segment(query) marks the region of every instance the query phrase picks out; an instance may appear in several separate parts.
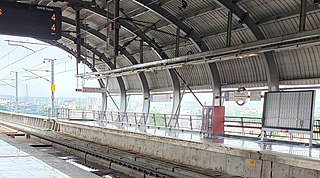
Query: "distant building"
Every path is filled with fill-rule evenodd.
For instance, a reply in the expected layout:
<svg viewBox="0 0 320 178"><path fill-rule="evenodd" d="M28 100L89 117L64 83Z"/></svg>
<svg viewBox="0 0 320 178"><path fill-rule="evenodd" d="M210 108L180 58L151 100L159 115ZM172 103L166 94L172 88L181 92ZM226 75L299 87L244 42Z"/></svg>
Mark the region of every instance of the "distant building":
<svg viewBox="0 0 320 178"><path fill-rule="evenodd" d="M29 114L38 115L39 113L39 106L37 105L30 105L27 110L26 113Z"/></svg>
<svg viewBox="0 0 320 178"><path fill-rule="evenodd" d="M8 105L10 102L10 100L8 99L0 99L0 104L3 105Z"/></svg>
<svg viewBox="0 0 320 178"><path fill-rule="evenodd" d="M86 107L86 109L91 110L100 110L101 108L101 99L99 98L100 99L93 97L89 97L88 100Z"/></svg>
<svg viewBox="0 0 320 178"><path fill-rule="evenodd" d="M70 101L67 106L68 106L68 109L77 109L77 105L78 106L76 101Z"/></svg>

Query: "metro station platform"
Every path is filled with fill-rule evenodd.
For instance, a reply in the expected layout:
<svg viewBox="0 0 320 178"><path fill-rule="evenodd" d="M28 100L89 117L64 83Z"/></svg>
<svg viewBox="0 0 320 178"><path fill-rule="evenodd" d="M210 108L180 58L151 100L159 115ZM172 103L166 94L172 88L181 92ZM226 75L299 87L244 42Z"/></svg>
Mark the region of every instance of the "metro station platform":
<svg viewBox="0 0 320 178"><path fill-rule="evenodd" d="M71 135L84 139L106 144L122 149L141 153L147 155L164 159L179 163L222 172L234 175L245 177L306 177L311 178L320 176L320 148L311 148L307 146L266 141L262 142L256 139L236 137L225 137L203 138L200 132L188 131L184 131L173 129L132 125L124 123L114 123L98 121L72 121L58 121L58 126L57 131Z"/></svg>
<svg viewBox="0 0 320 178"><path fill-rule="evenodd" d="M319 159L320 162L320 148L307 146L303 143L300 144L296 143L291 144L277 141L261 141L257 138L242 137L236 136L218 136L211 138L207 138L202 135L199 131L192 131L175 129L171 129L160 127L145 126L143 125L139 126L132 124L111 122L101 121L81 121L70 120L65 122L73 123L83 125L105 128L113 129L122 131L126 131L140 133L154 136L171 138L179 140L182 140L200 143L212 145L216 145L259 152L267 152L277 154L286 154L289 156L298 156L302 158L306 158Z"/></svg>
<svg viewBox="0 0 320 178"><path fill-rule="evenodd" d="M96 121L62 120L52 120L44 117L4 112L0 112L0 123L6 125L28 132L37 133L49 136L69 137L90 142L133 153L143 156L161 160L183 166L205 170L215 171L231 175L243 177L261 178L282 177L299 177L318 178L320 174L320 149L315 147L311 148L307 146L265 141L263 142L254 139L235 137L225 137L203 138L199 132L153 127L139 126L127 124ZM132 160L139 160L140 156L134 156Z"/></svg>

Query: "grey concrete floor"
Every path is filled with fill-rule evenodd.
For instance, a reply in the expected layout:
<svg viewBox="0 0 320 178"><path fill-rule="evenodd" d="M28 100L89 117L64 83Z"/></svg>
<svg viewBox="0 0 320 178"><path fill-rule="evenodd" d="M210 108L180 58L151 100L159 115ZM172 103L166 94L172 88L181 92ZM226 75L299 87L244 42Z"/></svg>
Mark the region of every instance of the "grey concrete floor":
<svg viewBox="0 0 320 178"><path fill-rule="evenodd" d="M97 178L100 177L90 172L84 170L63 160L52 155L45 151L42 151L36 148L29 145L40 145L42 144L31 139L26 139L25 137L21 136L13 138L8 136L4 134L0 134L0 178L51 178L66 178L70 177L79 178Z"/></svg>

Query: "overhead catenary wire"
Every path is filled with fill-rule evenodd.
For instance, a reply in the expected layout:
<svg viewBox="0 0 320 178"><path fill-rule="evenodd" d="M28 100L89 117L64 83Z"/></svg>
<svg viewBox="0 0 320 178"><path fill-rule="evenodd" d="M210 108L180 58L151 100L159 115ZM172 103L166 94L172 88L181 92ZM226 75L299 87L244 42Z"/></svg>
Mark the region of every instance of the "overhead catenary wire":
<svg viewBox="0 0 320 178"><path fill-rule="evenodd" d="M6 57L7 56L8 56L18 48L19 47L16 47L4 55L0 57L0 60Z"/></svg>
<svg viewBox="0 0 320 178"><path fill-rule="evenodd" d="M43 47L45 48L42 48L30 54L26 55L23 57L11 63L10 63L7 65L1 68L0 69L1 70L2 70L10 66L12 66L12 65L17 63L33 55L34 54L35 54L45 49L47 49L47 47Z"/></svg>
<svg viewBox="0 0 320 178"><path fill-rule="evenodd" d="M39 70L49 67L50 66L44 66L40 68L36 68L44 64L49 65L46 63L40 63L38 64L33 66L28 69L28 70L32 69ZM56 66L62 64L64 64L66 62L70 62L73 60L64 60L71 57L69 56L65 57L63 57L56 60L63 60L62 62L56 63L55 67ZM15 80L12 77L11 73L10 75L8 75L4 77L0 78L0 81L5 80ZM22 71L20 71L19 74L24 74L27 72L24 70ZM2 86L8 85L12 85L15 83L10 84L12 83L9 83L5 84L0 85ZM72 71L70 70L65 69L66 72ZM22 81L18 81L21 82L26 81L24 80L20 80ZM64 72L59 72L62 73Z"/></svg>
<svg viewBox="0 0 320 178"><path fill-rule="evenodd" d="M75 71L77 69L69 69L67 70L55 73L55 75L63 74L69 72ZM25 82L26 81L38 79L39 77L34 76L36 77L33 78L25 79L18 81L21 82ZM42 77L48 77L52 75L49 74ZM15 83L8 83L7 85L11 84L12 85Z"/></svg>
<svg viewBox="0 0 320 178"><path fill-rule="evenodd" d="M27 69L28 70L39 70L44 69L50 66L50 64L46 63L42 63L44 62L40 63ZM64 64L66 62L71 62L71 60L66 61L63 59L65 59L69 57L68 55L68 57L65 57L61 58L55 60L59 61L57 60L63 60L65 61L60 62L55 64L55 66L57 66L61 64ZM22 74L26 73L24 69L23 71L18 72L21 74ZM42 68L37 68L42 65L47 65L45 66L40 67Z"/></svg>

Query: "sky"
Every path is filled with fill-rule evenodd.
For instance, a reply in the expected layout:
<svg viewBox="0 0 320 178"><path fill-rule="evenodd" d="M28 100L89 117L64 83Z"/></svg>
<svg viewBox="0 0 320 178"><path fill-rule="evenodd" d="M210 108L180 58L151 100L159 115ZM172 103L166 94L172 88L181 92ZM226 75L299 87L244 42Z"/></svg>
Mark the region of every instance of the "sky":
<svg viewBox="0 0 320 178"><path fill-rule="evenodd" d="M51 82L51 65L49 62L43 63L44 59L55 59L55 80L56 88L55 97L101 97L101 94L92 94L75 92L75 88L82 88L82 86L91 87L99 87L97 80L83 81L75 77L76 73L76 67L75 58L68 53L56 47L48 45L35 45L30 43L39 43L44 44L44 43L31 38L0 35L0 95L8 95L15 96L15 71L18 72L18 89L19 97L29 96L30 97L51 97L50 80ZM90 69L80 63L79 68L80 73L85 72L90 72ZM38 78L33 74L24 70L26 69L34 73L42 76L48 80ZM21 40L23 42L29 42L27 43L20 43ZM13 42L18 40L19 42Z"/></svg>

